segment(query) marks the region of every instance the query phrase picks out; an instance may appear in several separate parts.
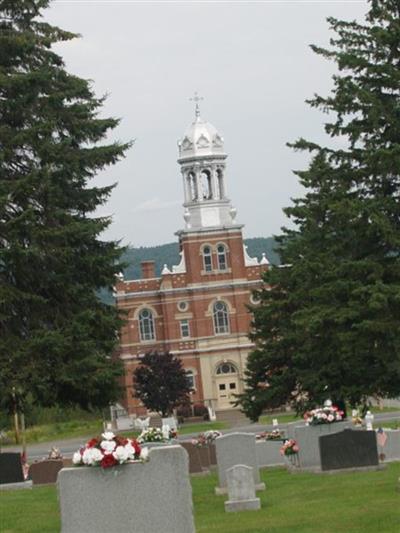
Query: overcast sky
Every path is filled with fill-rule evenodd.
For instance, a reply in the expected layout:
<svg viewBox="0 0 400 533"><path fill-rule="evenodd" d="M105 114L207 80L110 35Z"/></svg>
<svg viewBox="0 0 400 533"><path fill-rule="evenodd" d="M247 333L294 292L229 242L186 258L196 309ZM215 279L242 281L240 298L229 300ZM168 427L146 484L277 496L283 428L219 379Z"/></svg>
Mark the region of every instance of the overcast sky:
<svg viewBox="0 0 400 533"><path fill-rule="evenodd" d="M123 161L108 169L96 178L96 184L119 182L108 203L99 213L113 215L113 224L105 235L135 246L161 244L177 240L173 233L183 227L183 195L181 174L177 162L177 141L194 118L194 105L188 100L196 90L203 98L201 116L212 123L224 137L227 159L227 185L229 196L238 211L237 221L245 224L245 237L268 236L278 233L281 226L287 223L281 208L290 205L290 199L303 193L292 170L304 167L306 158L285 146L300 136L319 142L324 140L323 126L326 116L306 105L304 101L316 92L326 96L332 86L333 65L311 51L309 44L327 45L332 34L325 19L329 16L345 19L363 19L368 7L367 1L352 1L208 2L140 2L112 0L89 1L55 0L45 15L48 21L65 29L81 34L81 38L56 46L70 72L92 80L97 94L109 94L103 114L121 118L121 124L109 137L125 141L135 139L135 143Z"/></svg>

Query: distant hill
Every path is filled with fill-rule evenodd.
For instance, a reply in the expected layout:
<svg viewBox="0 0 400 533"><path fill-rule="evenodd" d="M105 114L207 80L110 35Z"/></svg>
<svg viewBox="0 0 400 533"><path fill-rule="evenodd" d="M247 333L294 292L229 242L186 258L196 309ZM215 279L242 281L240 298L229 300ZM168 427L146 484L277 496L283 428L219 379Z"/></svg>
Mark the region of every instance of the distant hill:
<svg viewBox="0 0 400 533"><path fill-rule="evenodd" d="M141 270L140 265L141 261L150 260L155 260L155 266L156 276L160 276L162 269L165 263L170 268L174 265L179 264L179 244L176 242L162 245L150 247L128 248L122 258L123 262L129 264L124 271L124 277L128 280L141 278ZM247 251L250 256L260 259L264 251L271 264L279 264L279 257L274 250L276 245L273 237L265 238L261 237L245 239L244 241L247 246Z"/></svg>
<svg viewBox="0 0 400 533"><path fill-rule="evenodd" d="M122 257L122 261L128 265L124 270L124 278L128 280L141 278L141 261L150 260L154 260L156 276L160 276L162 269L165 263L170 268L174 265L178 265L180 260L179 253L179 246L177 242L157 246L132 248L128 247ZM247 252L250 257L256 257L260 260L264 251L270 263L275 265L280 263L279 255L274 251L276 244L273 237L264 238L264 237L253 238L245 239L244 242L247 246ZM100 299L105 303L112 304L114 300L108 289L104 289L99 292Z"/></svg>

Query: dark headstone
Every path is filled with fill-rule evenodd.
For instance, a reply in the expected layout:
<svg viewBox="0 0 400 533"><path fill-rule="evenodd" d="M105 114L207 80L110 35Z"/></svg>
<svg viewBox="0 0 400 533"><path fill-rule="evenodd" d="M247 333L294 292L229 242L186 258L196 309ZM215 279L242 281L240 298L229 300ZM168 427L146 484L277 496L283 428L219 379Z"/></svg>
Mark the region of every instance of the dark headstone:
<svg viewBox="0 0 400 533"><path fill-rule="evenodd" d="M210 466L210 456L209 447L208 445L204 445L197 448L201 464L203 470L209 470Z"/></svg>
<svg viewBox="0 0 400 533"><path fill-rule="evenodd" d="M15 483L24 482L24 477L22 465L21 457L20 453L0 453L0 484Z"/></svg>
<svg viewBox="0 0 400 533"><path fill-rule="evenodd" d="M319 440L321 463L321 468L323 471L330 470L377 466L379 463L375 431L359 431L347 429L339 433L321 436Z"/></svg>
<svg viewBox="0 0 400 533"><path fill-rule="evenodd" d="M189 455L189 474L195 473L199 473L203 472L203 471L197 446L190 442L180 442L181 446L185 448Z"/></svg>
<svg viewBox="0 0 400 533"><path fill-rule="evenodd" d="M31 478L34 485L45 484L53 484L57 482L58 473L63 467L63 459L50 459L31 464L29 470L29 477Z"/></svg>

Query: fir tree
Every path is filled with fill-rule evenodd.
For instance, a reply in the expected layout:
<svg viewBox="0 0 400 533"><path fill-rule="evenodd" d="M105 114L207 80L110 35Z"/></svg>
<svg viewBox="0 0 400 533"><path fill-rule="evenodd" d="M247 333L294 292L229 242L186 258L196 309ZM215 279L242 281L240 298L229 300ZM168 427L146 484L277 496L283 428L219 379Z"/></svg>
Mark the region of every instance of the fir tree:
<svg viewBox="0 0 400 533"><path fill-rule="evenodd" d="M29 399L39 405L78 404L85 407L106 405L117 396L121 364L111 357L116 343L120 320L115 309L99 302L95 292L102 287L111 287L116 273L120 270L119 259L121 252L117 242L102 241L100 236L110 223L110 218L94 216L96 208L105 203L114 186L94 187L88 184L98 171L117 162L128 148L128 144L105 142L107 133L118 125L118 119L98 117L104 100L96 97L90 83L66 72L62 58L51 47L56 43L72 39L77 36L41 21L41 11L48 6L48 0L2 0L0 4L0 294L0 379L1 403L8 406L13 390L18 390L20 406Z"/></svg>
<svg viewBox="0 0 400 533"><path fill-rule="evenodd" d="M261 292L261 305L254 309L254 329L252 337L257 349L249 356L245 392L239 400L244 411L253 419L257 419L264 408L290 403L300 412L305 408L317 405L326 399L366 405L370 396L393 397L400 395L400 7L398 0L372 0L364 24L327 19L336 34L329 50L311 46L315 53L336 62L339 73L333 77L334 87L329 97L316 96L308 103L330 114L325 130L335 142L323 147L300 138L292 147L309 151L312 158L308 170L296 172L307 193L284 211L295 224L295 230L284 229L279 239L283 267L273 269L264 276L268 288Z"/></svg>
<svg viewBox="0 0 400 533"><path fill-rule="evenodd" d="M191 390L187 376L181 360L168 352L164 353L151 352L144 355L133 374L134 396L142 401L147 409L158 412L164 417L170 415L175 407L188 403L190 390Z"/></svg>

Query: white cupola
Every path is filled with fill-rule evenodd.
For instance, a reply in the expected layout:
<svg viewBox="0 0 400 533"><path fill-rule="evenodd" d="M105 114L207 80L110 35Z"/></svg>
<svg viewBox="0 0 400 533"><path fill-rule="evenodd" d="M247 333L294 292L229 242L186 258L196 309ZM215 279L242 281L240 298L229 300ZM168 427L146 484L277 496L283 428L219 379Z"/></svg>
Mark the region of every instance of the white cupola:
<svg viewBox="0 0 400 533"><path fill-rule="evenodd" d="M235 224L236 209L233 208L230 201L227 197L225 178L225 161L227 157L224 151L224 143L223 138L212 124L202 119L198 102L202 99L196 95L193 99L196 103L194 120L186 130L181 140L178 141L179 155L178 163L180 164L183 178L184 194L184 218L187 230L207 229L222 227L230 227Z"/></svg>

